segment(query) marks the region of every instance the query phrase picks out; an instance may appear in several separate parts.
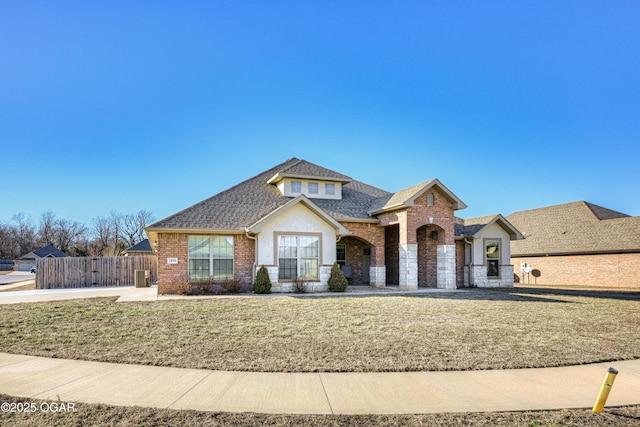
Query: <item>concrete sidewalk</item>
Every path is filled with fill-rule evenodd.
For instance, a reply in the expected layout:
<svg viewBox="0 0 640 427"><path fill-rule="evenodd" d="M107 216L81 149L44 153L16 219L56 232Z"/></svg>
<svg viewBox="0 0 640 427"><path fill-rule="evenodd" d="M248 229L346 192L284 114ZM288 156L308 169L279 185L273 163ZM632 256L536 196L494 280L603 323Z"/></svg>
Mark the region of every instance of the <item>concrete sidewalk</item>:
<svg viewBox="0 0 640 427"><path fill-rule="evenodd" d="M21 397L117 405L213 411L304 414L402 414L538 410L568 408L592 408L608 368L612 366L619 370L606 406L640 404L640 360L627 361L557 368L455 372L371 373L268 373L234 372L158 367L56 359L0 353L0 393Z"/></svg>

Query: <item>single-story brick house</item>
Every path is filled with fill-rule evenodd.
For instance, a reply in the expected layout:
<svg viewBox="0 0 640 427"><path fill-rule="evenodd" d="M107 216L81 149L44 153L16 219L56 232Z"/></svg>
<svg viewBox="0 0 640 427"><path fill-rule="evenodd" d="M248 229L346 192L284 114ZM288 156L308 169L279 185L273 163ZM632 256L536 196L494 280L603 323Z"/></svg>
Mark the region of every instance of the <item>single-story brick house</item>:
<svg viewBox="0 0 640 427"><path fill-rule="evenodd" d="M67 257L68 255L56 248L52 245L47 245L29 253L24 255L16 260L14 269L18 271L28 271L36 266L36 260L43 258L54 258Z"/></svg>
<svg viewBox="0 0 640 427"><path fill-rule="evenodd" d="M506 218L523 233L526 239L511 243L511 259L520 282L525 283L545 285L574 285L594 287L640 288L640 217L634 217L583 201L517 212ZM531 271L527 273L520 267L526 265Z"/></svg>
<svg viewBox="0 0 640 427"><path fill-rule="evenodd" d="M454 289L458 286L513 286L513 267L509 265L511 240L521 238L520 234L504 217L497 215L476 220L455 219L454 212L467 206L437 178L394 193L380 189L304 160L292 158L241 183L145 228L147 235L158 255L158 293L177 293L179 284L187 280L239 280L246 286L253 282L257 269L263 265L268 269L274 293L294 290L293 278L301 278L315 291L325 290L332 265L338 261L352 285L368 285L376 287L398 285L401 290L415 290L419 287Z"/></svg>

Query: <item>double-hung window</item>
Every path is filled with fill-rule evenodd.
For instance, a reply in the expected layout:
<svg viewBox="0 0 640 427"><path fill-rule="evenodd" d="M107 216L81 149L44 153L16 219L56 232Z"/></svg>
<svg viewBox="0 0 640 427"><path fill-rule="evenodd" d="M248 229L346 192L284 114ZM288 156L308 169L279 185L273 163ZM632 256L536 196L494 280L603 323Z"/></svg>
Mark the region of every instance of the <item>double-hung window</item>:
<svg viewBox="0 0 640 427"><path fill-rule="evenodd" d="M283 235L278 237L278 256L279 278L284 280L291 279L295 279L299 277L306 279L318 279L319 253L319 236L297 236Z"/></svg>
<svg viewBox="0 0 640 427"><path fill-rule="evenodd" d="M189 280L226 280L233 279L234 275L234 240L232 236L188 236L188 250Z"/></svg>
<svg viewBox="0 0 640 427"><path fill-rule="evenodd" d="M492 277L500 277L500 240L485 240L485 252L486 256L487 276Z"/></svg>
<svg viewBox="0 0 640 427"><path fill-rule="evenodd" d="M344 244L337 244L336 247L336 259L337 263L341 266L345 266L346 264L346 245Z"/></svg>

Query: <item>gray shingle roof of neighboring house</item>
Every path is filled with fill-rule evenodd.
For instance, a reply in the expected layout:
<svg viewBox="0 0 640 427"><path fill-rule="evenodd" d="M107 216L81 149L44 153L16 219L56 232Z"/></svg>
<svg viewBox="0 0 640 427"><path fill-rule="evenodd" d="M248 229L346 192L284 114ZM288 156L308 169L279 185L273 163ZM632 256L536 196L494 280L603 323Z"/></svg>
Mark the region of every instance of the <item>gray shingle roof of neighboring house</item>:
<svg viewBox="0 0 640 427"><path fill-rule="evenodd" d="M584 254L634 252L640 252L640 217L634 217L583 201L517 212L506 217L512 224L522 232L525 237L522 241L512 242L511 251L513 256Z"/></svg>
<svg viewBox="0 0 640 427"><path fill-rule="evenodd" d="M514 227L509 221L499 214L495 214L486 216L468 219L462 219L456 218L456 222L454 225L454 235L460 237L476 237L476 234L486 227L494 223L497 223L510 234L512 240L521 240L523 237L519 230Z"/></svg>
<svg viewBox="0 0 640 427"><path fill-rule="evenodd" d="M303 160L292 158L228 189L149 226L149 230L244 230L291 200L291 198L284 196L276 186L270 183L275 176L300 176L324 178L343 182L342 200L313 199L313 203L337 220L373 220L366 211L375 200L391 193L352 179L346 176Z"/></svg>
<svg viewBox="0 0 640 427"><path fill-rule="evenodd" d="M33 251L31 253L27 254L17 259L22 260L32 260L36 258L34 257L43 258L48 256L51 257L67 257L68 255L51 245L48 245ZM30 255L35 255L35 257Z"/></svg>
<svg viewBox="0 0 640 427"><path fill-rule="evenodd" d="M145 239L141 241L125 250L123 253L140 252L147 252L152 253L152 250L151 245L148 239Z"/></svg>

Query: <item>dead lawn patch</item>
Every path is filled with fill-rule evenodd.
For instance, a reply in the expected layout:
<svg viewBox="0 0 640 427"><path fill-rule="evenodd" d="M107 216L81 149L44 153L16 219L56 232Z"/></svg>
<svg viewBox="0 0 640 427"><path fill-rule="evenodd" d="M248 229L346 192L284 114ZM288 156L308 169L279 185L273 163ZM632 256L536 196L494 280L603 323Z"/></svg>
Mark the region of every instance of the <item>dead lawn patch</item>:
<svg viewBox="0 0 640 427"><path fill-rule="evenodd" d="M550 294L543 291L528 293L518 289L509 291L474 291L411 297L390 296L374 297L272 298L236 298L127 303L118 303L112 298L9 305L1 306L0 350L4 352L62 358L207 369L282 372L352 372L474 370L559 366L640 358L640 302L600 297Z"/></svg>

